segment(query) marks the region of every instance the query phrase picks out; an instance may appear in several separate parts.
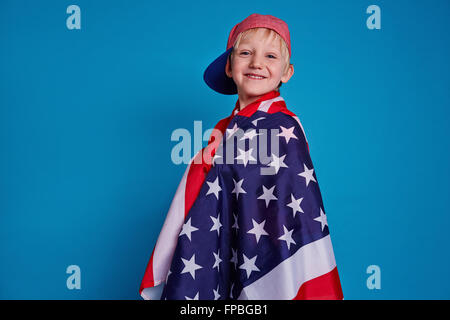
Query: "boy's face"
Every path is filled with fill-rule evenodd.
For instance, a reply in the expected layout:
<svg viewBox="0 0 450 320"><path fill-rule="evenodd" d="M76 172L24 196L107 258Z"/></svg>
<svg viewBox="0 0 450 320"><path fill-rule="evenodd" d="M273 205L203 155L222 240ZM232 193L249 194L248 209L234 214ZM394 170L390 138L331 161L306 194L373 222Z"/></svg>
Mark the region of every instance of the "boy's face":
<svg viewBox="0 0 450 320"><path fill-rule="evenodd" d="M257 32L240 41L239 48L235 48L231 58L231 66L228 60L226 67L226 73L228 77L232 77L237 87L239 98L249 99L260 96L277 88L280 82L286 83L294 73L292 64L286 69L285 60L281 53L280 43L273 38L265 38L262 32ZM252 75L256 75L261 77L252 77Z"/></svg>

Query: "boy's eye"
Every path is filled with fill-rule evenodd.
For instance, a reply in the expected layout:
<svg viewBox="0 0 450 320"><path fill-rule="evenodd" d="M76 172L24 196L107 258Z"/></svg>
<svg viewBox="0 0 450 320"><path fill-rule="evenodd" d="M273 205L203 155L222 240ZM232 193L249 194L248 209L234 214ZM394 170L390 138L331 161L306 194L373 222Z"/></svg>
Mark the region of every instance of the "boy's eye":
<svg viewBox="0 0 450 320"><path fill-rule="evenodd" d="M266 56L269 57L271 59L277 59L277 57L275 55L269 54ZM251 53L248 51L241 51L240 54L243 55L248 55Z"/></svg>

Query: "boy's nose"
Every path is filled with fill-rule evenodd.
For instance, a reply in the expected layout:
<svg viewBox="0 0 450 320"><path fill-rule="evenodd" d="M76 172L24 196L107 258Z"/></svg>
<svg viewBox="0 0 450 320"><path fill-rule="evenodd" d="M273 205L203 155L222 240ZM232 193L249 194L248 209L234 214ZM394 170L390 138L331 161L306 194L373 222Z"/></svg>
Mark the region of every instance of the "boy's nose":
<svg viewBox="0 0 450 320"><path fill-rule="evenodd" d="M256 55L254 55L251 60L250 63L250 67L253 68L261 68L263 66L262 61L260 57Z"/></svg>

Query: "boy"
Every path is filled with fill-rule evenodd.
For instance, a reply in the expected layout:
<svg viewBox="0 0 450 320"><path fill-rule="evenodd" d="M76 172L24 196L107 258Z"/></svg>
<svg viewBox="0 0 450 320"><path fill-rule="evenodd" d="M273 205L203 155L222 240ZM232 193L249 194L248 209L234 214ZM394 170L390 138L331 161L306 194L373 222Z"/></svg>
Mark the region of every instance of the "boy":
<svg viewBox="0 0 450 320"><path fill-rule="evenodd" d="M292 77L295 68L289 62L291 54L290 35L286 22L270 15L252 14L231 30L225 52L209 65L204 74L204 79L208 86L222 94L238 94L236 105L231 115L217 124L207 146L192 159L178 188L146 270L140 289L141 296L146 299L263 299L342 299L343 297L319 187L309 155L308 145L299 119L287 109L278 89Z"/></svg>

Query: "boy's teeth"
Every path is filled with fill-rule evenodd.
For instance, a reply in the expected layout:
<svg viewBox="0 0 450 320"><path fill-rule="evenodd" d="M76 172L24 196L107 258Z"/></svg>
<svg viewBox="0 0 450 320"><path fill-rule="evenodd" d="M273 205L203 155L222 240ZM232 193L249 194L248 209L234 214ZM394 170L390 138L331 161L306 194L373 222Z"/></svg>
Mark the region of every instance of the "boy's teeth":
<svg viewBox="0 0 450 320"><path fill-rule="evenodd" d="M247 76L253 78L258 79L262 79L265 77L260 76L256 76L248 74Z"/></svg>

